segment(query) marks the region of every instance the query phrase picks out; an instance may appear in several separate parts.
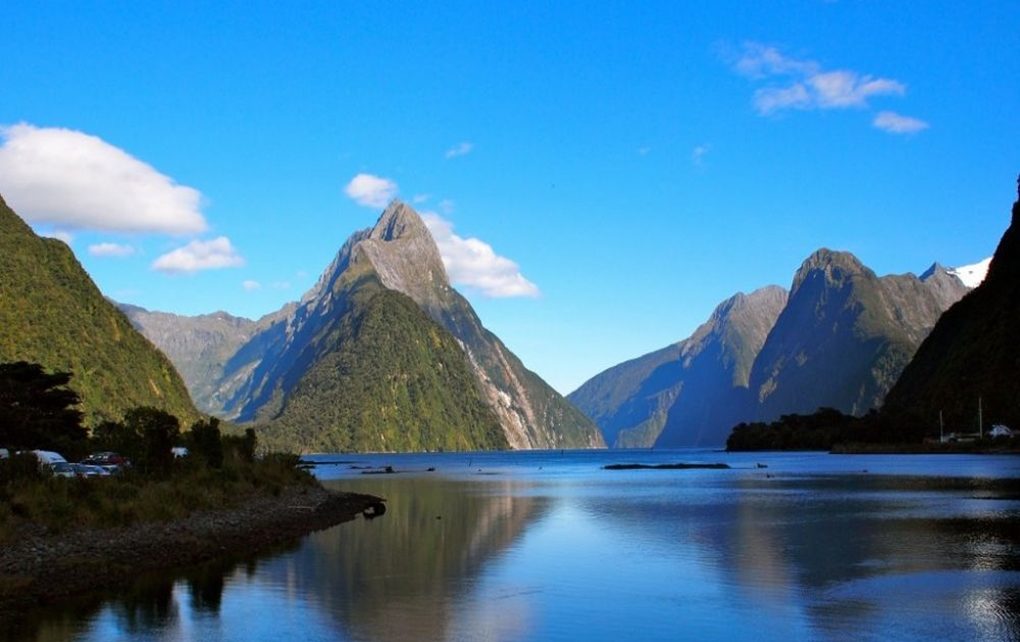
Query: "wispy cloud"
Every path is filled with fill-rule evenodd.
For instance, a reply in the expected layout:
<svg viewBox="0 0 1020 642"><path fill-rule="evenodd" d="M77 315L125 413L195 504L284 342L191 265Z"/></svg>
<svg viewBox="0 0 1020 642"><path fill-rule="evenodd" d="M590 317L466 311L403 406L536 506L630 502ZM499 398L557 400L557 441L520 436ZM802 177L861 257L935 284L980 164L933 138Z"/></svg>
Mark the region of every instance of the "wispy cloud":
<svg viewBox="0 0 1020 642"><path fill-rule="evenodd" d="M445 153L445 158L450 159L467 155L473 150L474 146L471 142L464 141L447 150Z"/></svg>
<svg viewBox="0 0 1020 642"><path fill-rule="evenodd" d="M174 180L123 150L95 136L64 128L44 128L23 123L0 128L0 191L15 210L29 221L53 224L70 229L186 234L202 232L208 227L200 208L201 194L193 188L177 184Z"/></svg>
<svg viewBox="0 0 1020 642"><path fill-rule="evenodd" d="M126 257L134 254L136 250L133 246L129 245L109 242L95 244L88 246L88 251L92 256L103 257Z"/></svg>
<svg viewBox="0 0 1020 642"><path fill-rule="evenodd" d="M244 290L250 292L258 290L262 287L261 283L255 280L244 280L241 285Z"/></svg>
<svg viewBox="0 0 1020 642"><path fill-rule="evenodd" d="M413 196L412 201L413 204L422 204L426 202L430 199L431 195L426 193L421 194L417 194Z"/></svg>
<svg viewBox="0 0 1020 642"><path fill-rule="evenodd" d="M872 123L874 127L890 133L899 134L909 134L918 132L928 128L929 124L922 120L915 118L901 115L891 111L882 111L876 115Z"/></svg>
<svg viewBox="0 0 1020 642"><path fill-rule="evenodd" d="M703 164L703 158L707 155L711 148L709 144L702 144L694 147L692 151L691 157L693 165L699 166Z"/></svg>
<svg viewBox="0 0 1020 642"><path fill-rule="evenodd" d="M872 76L851 70L826 70L816 61L786 56L775 47L748 41L733 63L734 69L739 73L757 82L769 82L767 86L756 88L753 99L754 108L762 115L768 115L787 110L867 108L872 97L887 95L903 96L907 87L897 80Z"/></svg>
<svg viewBox="0 0 1020 642"><path fill-rule="evenodd" d="M73 235L65 231L61 230L57 230L45 233L42 233L41 236L58 239L59 240L70 246L73 240Z"/></svg>
<svg viewBox="0 0 1020 642"><path fill-rule="evenodd" d="M422 217L438 246L447 272L452 282L476 290L486 296L496 298L519 297L537 297L540 293L538 287L522 275L518 266L514 261L497 254L489 244L476 238L463 238L454 233L452 223L433 212L425 212Z"/></svg>
<svg viewBox="0 0 1020 642"><path fill-rule="evenodd" d="M360 205L375 208L385 207L398 193L398 186L393 180L365 173L358 173L345 187L345 194Z"/></svg>
<svg viewBox="0 0 1020 642"><path fill-rule="evenodd" d="M227 237L222 236L208 241L195 240L180 248L176 249L157 258L152 264L152 268L159 271L170 273L191 273L204 270L244 266L244 260L237 252Z"/></svg>

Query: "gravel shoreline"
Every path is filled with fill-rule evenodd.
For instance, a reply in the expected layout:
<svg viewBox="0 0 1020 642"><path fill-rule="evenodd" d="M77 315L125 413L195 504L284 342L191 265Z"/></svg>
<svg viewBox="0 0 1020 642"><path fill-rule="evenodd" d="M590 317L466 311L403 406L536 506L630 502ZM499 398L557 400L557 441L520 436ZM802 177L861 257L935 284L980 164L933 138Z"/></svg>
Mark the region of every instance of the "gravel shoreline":
<svg viewBox="0 0 1020 642"><path fill-rule="evenodd" d="M371 513L383 500L374 496L351 493L336 493L317 486L294 486L286 489L277 496L257 496L229 509L197 511L183 520L140 524L123 528L82 530L55 535L33 535L0 549L0 615L51 603L74 595L110 587L144 572L194 565L228 555L255 553L312 532L354 519L367 510Z"/></svg>

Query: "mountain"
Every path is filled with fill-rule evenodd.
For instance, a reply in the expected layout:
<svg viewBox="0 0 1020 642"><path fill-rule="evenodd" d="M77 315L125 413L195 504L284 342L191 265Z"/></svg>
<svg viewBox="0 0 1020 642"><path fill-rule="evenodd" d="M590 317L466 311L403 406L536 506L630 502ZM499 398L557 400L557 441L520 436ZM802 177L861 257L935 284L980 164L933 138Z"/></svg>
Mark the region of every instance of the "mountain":
<svg viewBox="0 0 1020 642"><path fill-rule="evenodd" d="M116 303L117 307L127 316L131 323L172 361L181 375L196 405L204 412L211 414L221 414L232 391L229 382L224 382L224 369L231 357L256 334L293 310L294 303L257 321L231 315L222 311L192 317L150 310L129 304Z"/></svg>
<svg viewBox="0 0 1020 642"><path fill-rule="evenodd" d="M93 425L105 418L120 419L126 410L138 406L153 406L175 414L185 426L199 418L181 378L170 361L133 327L126 317L104 297L78 262L69 247L59 240L39 237L7 205L0 196L0 362L23 360L39 363L49 370L69 371L74 375L69 385L80 394L86 423Z"/></svg>
<svg viewBox="0 0 1020 642"><path fill-rule="evenodd" d="M812 412L820 407L830 407L858 416L879 405L943 311L967 293L966 285L942 268L934 265L921 279L911 274L879 277L850 253L821 249L809 257L796 273L788 301L756 359L750 375L748 419L768 422L784 414Z"/></svg>
<svg viewBox="0 0 1020 642"><path fill-rule="evenodd" d="M450 284L438 248L421 218L408 205L395 201L386 209L374 227L352 234L313 288L300 301L262 319L215 336L204 354L201 341L178 340L181 350L167 352L182 365L192 389L219 414L232 419L273 424L272 438L308 449L368 449L385 450L596 447L604 444L595 425L519 361L496 336L485 329L469 304ZM140 328L155 335L152 324L139 319ZM497 438L484 428L495 421ZM215 325L206 320L199 324L205 331ZM169 334L188 331L185 323Z"/></svg>
<svg viewBox="0 0 1020 642"><path fill-rule="evenodd" d="M919 278L910 274L878 277L849 253L821 249L805 260L796 274L789 294L774 286L729 299L688 339L606 370L584 384L568 397L602 428L607 442L619 447L711 447L723 445L732 426L743 421L771 421L789 413L809 413L824 406L859 415L877 407L940 315L969 290L955 273L935 264Z"/></svg>
<svg viewBox="0 0 1020 642"><path fill-rule="evenodd" d="M1003 423L1014 428L1020 427L1020 296L1020 184L1018 184L1018 200L1013 204L1011 222L992 257L984 282L944 313L889 393L881 413L894 429L903 431L907 438L916 438L938 432L938 414L942 412L947 431L976 432L979 398L983 409L986 429L991 423Z"/></svg>
<svg viewBox="0 0 1020 642"><path fill-rule="evenodd" d="M723 403L735 387L746 387L752 363L786 301L786 290L775 285L747 294L738 294L720 304L708 319L690 337L670 346L613 367L593 377L567 397L601 427L606 441L616 447L648 447L654 445L672 447L715 445L723 442L734 422L730 416L731 404Z"/></svg>

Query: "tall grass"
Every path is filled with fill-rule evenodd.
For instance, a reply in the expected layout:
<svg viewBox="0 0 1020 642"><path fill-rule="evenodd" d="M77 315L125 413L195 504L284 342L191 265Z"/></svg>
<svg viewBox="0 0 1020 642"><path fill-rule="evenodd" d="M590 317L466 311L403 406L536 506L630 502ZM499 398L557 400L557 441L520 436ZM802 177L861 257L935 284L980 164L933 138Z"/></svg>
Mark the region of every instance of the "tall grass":
<svg viewBox="0 0 1020 642"><path fill-rule="evenodd" d="M235 459L218 469L181 462L170 475L162 479L149 478L130 472L118 476L89 478L28 477L11 480L0 486L0 544L11 543L32 528L42 527L49 533L69 532L77 529L127 526L138 523L168 521L182 518L197 510L233 507L256 495L277 495L290 485L314 485L314 479L309 473L296 467L297 457L290 455L270 455L251 462Z"/></svg>

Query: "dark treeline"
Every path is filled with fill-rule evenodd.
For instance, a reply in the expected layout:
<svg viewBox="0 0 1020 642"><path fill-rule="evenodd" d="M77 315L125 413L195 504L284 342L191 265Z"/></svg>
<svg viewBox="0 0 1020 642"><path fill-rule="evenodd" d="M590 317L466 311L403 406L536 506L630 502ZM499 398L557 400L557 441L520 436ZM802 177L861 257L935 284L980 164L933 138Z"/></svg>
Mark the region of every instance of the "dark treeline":
<svg viewBox="0 0 1020 642"><path fill-rule="evenodd" d="M0 363L0 448L9 451L0 460L0 543L13 540L41 525L50 533L81 527L123 526L141 522L179 519L198 509L213 509L235 505L254 495L279 494L287 485L315 483L310 474L297 468L298 456L287 454L256 455L257 442L255 432L249 429L242 434L222 434L218 418L200 419L183 431L177 416L152 407L140 407L129 410L120 421L104 420L90 430L82 423L78 394L70 387L71 373L49 373L37 363ZM113 452L128 459L130 465L121 467L115 475L84 478L61 478L52 475L31 450L53 450L73 462L92 452ZM185 447L188 455L179 457L173 449Z"/></svg>
<svg viewBox="0 0 1020 642"><path fill-rule="evenodd" d="M171 473L176 459L172 448L183 447L189 450L188 464L222 469L226 458L250 462L254 459L256 444L255 432L249 428L243 436L222 435L218 418L200 419L183 432L178 418L168 412L150 407L140 407L129 410L121 421L106 420L95 426L91 434L82 423L83 415L77 408L80 402L78 394L68 386L73 375L65 372L47 373L38 363L17 362L0 364L0 446L13 452L24 450L49 450L58 452L70 460L78 460L89 452L113 451L129 459L136 473L161 478Z"/></svg>
<svg viewBox="0 0 1020 642"><path fill-rule="evenodd" d="M773 422L741 423L735 427L727 440L727 451L782 450L837 450L849 452L900 450L937 452L953 450L1012 450L1019 445L1016 437L1009 439L993 439L988 436L992 424L979 427L976 411L973 422L951 428L945 427L941 432L947 435L951 432L965 433L967 441L962 443L942 444L938 417L931 418L926 422L901 422L899 417L873 410L862 417L848 415L831 408L821 408L811 415L786 414ZM983 431L984 438L975 437Z"/></svg>

